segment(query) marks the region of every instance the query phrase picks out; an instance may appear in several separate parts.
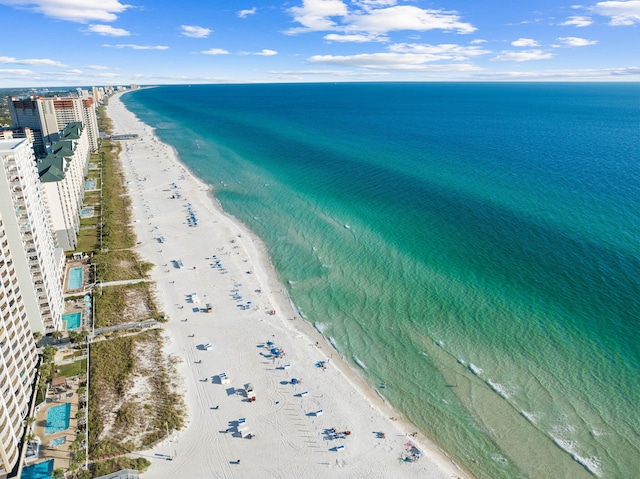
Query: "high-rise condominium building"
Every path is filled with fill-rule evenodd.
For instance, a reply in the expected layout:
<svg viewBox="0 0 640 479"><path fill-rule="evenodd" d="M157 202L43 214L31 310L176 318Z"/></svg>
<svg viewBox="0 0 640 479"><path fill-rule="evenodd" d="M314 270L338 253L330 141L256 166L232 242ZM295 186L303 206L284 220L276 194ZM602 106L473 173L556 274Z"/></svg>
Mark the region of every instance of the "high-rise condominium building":
<svg viewBox="0 0 640 479"><path fill-rule="evenodd" d="M32 288L30 279L25 283L19 280L19 276L16 271L12 251L9 244L3 215L0 210L0 381L0 478L13 470L19 459L19 444L23 437L25 425L25 419L28 415L30 401L37 363L36 347L28 321L23 292Z"/></svg>
<svg viewBox="0 0 640 479"><path fill-rule="evenodd" d="M36 96L32 96L27 99L18 99L14 97L9 98L8 104L13 127L28 127L40 133L35 135L34 149L37 156L41 157L47 154L47 147L57 140L58 132L71 122L82 122L87 131L91 151L97 151L99 135L94 99L90 97L84 98L71 97L67 98L44 98Z"/></svg>
<svg viewBox="0 0 640 479"><path fill-rule="evenodd" d="M0 212L2 216L9 246L12 252L14 267L20 283L31 330L46 334L60 329L63 306L62 288L65 260L63 251L55 243L50 226L32 147L27 139L15 139L13 140L0 140Z"/></svg>
<svg viewBox="0 0 640 479"><path fill-rule="evenodd" d="M90 154L87 131L80 122L73 122L68 124L60 134L60 139L53 144L50 153L38 162L38 170L43 192L48 208L48 214L52 231L59 246L66 251L76 250L77 244L77 237L80 226L80 212L84 198L85 184L84 179L87 173Z"/></svg>

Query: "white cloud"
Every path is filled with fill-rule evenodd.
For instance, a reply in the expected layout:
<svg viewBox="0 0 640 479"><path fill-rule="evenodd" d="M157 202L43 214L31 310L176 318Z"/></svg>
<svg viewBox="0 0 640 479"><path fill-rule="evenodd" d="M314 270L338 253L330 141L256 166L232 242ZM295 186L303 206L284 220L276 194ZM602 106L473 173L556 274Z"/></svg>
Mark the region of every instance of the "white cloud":
<svg viewBox="0 0 640 479"><path fill-rule="evenodd" d="M106 66L100 65L87 65L86 68L93 70L109 70L110 68Z"/></svg>
<svg viewBox="0 0 640 479"><path fill-rule="evenodd" d="M576 47L592 45L596 44L598 42L595 40L589 40L577 37L561 37L557 39L562 42L565 46Z"/></svg>
<svg viewBox="0 0 640 479"><path fill-rule="evenodd" d="M207 38L212 32L212 30L204 27L197 26L181 25L181 35L194 38Z"/></svg>
<svg viewBox="0 0 640 479"><path fill-rule="evenodd" d="M481 39L476 39L469 42L471 44L476 44L487 43L487 40Z"/></svg>
<svg viewBox="0 0 640 479"><path fill-rule="evenodd" d="M517 40L512 42L511 44L512 46L521 47L530 47L539 46L539 44L536 40L532 39L524 38L520 38Z"/></svg>
<svg viewBox="0 0 640 479"><path fill-rule="evenodd" d="M454 31L458 33L471 33L477 29L467 22L461 22L457 12L451 11L419 8L411 5L396 5L396 1L384 0L362 0L352 3L352 10L341 0L303 0L302 6L289 8L289 12L302 27L291 28L284 33L293 35L311 31L333 31L351 34L365 34L370 37L379 34L385 34L392 31L420 31L437 30Z"/></svg>
<svg viewBox="0 0 640 479"><path fill-rule="evenodd" d="M125 48L130 48L136 50L166 50L170 47L159 45L155 46L147 45L125 44L118 44L114 45L108 44L103 44L102 47L122 49Z"/></svg>
<svg viewBox="0 0 640 479"><path fill-rule="evenodd" d="M383 9L373 10L363 15L351 15L347 20L346 30L350 31L362 31L382 33L404 30L424 31L437 29L455 31L459 33L471 33L477 29L470 24L459 21L460 17L453 12L438 10L427 10L408 5L406 6L396 6Z"/></svg>
<svg viewBox="0 0 640 479"><path fill-rule="evenodd" d="M465 46L454 44L441 44L437 45L423 44L415 44L401 43L389 46L389 51L400 53L426 54L436 56L438 60L445 60L460 61L467 60L469 57L485 55L493 52L485 50L478 46Z"/></svg>
<svg viewBox="0 0 640 479"><path fill-rule="evenodd" d="M241 18L245 18L250 15L254 15L256 12L257 8L255 7L254 7L250 9L245 9L238 12L238 17Z"/></svg>
<svg viewBox="0 0 640 479"><path fill-rule="evenodd" d="M290 29L285 33L294 34L309 31L335 30L337 26L331 17L345 17L348 13L347 7L342 0L303 0L303 5L299 7L293 7L288 10L293 16L295 21L303 25L303 27Z"/></svg>
<svg viewBox="0 0 640 479"><path fill-rule="evenodd" d="M352 67L356 67L374 70L415 71L464 71L481 70L481 68L473 64L466 63L428 64L442 59L439 55L431 54L400 53L394 52L386 52L384 53L361 54L346 56L318 55L312 56L307 60L311 63L317 63Z"/></svg>
<svg viewBox="0 0 640 479"><path fill-rule="evenodd" d="M68 66L60 62L48 59L17 59L13 57L4 56L0 56L0 64L17 64L35 66L46 66L63 67Z"/></svg>
<svg viewBox="0 0 640 479"><path fill-rule="evenodd" d="M364 9L368 9L378 7L384 7L393 6L397 4L397 0L352 0L352 3L356 4Z"/></svg>
<svg viewBox="0 0 640 479"><path fill-rule="evenodd" d="M230 53L226 50L218 48L211 48L211 49L199 52L199 53L207 55L225 55Z"/></svg>
<svg viewBox="0 0 640 479"><path fill-rule="evenodd" d="M87 31L94 33L105 36L114 36L119 37L126 36L130 36L130 32L126 30L118 28L115 28L111 26L107 25L96 24L88 25Z"/></svg>
<svg viewBox="0 0 640 479"><path fill-rule="evenodd" d="M585 81L588 80L596 81L611 80L632 80L634 77L640 80L640 67L625 67L621 68L599 69L549 70L522 72L524 71L512 72L482 72L477 74L476 77L509 79L514 80L577 80Z"/></svg>
<svg viewBox="0 0 640 479"><path fill-rule="evenodd" d="M66 70L62 73L66 74L77 75L83 74L83 71L78 69L73 69L69 70Z"/></svg>
<svg viewBox="0 0 640 479"><path fill-rule="evenodd" d="M609 25L616 26L629 26L640 22L640 0L628 0L626 1L609 1L599 2L594 6L589 9L599 15L610 17Z"/></svg>
<svg viewBox="0 0 640 479"><path fill-rule="evenodd" d="M593 21L591 17L585 16L569 16L566 21L559 25L565 26L569 26L573 25L577 27L584 27L592 25Z"/></svg>
<svg viewBox="0 0 640 479"><path fill-rule="evenodd" d="M33 71L25 69L0 69L0 76L9 75L22 76L33 75L34 73Z"/></svg>
<svg viewBox="0 0 640 479"><path fill-rule="evenodd" d="M519 62L535 60L540 60L549 59L553 58L554 54L542 51L543 50L535 49L534 50L518 51L504 51L495 57L490 60L495 61L512 61Z"/></svg>
<svg viewBox="0 0 640 479"><path fill-rule="evenodd" d="M122 4L117 0L102 0L98 1L94 0L0 0L0 4L28 9L52 18L80 23L86 23L92 21L111 22L117 19L117 14L121 13L131 7L131 5Z"/></svg>
<svg viewBox="0 0 640 479"><path fill-rule="evenodd" d="M325 40L337 42L350 42L355 43L378 42L388 42L389 38L385 36L376 35L354 34L328 34L324 36Z"/></svg>
<svg viewBox="0 0 640 479"><path fill-rule="evenodd" d="M273 50L268 49L264 49L259 52L241 52L242 55L247 55L266 56L273 56L278 54L278 52Z"/></svg>

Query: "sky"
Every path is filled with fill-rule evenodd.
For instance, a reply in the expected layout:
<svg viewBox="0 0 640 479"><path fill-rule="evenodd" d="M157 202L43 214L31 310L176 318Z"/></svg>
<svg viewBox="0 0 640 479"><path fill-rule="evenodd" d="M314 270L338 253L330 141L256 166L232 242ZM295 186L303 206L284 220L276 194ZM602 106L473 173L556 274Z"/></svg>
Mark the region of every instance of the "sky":
<svg viewBox="0 0 640 479"><path fill-rule="evenodd" d="M0 47L0 88L60 86L143 85L216 83L275 82L402 81L640 81L640 0L595 1L579 4L557 0L287 0L0 0L0 22L4 39Z"/></svg>

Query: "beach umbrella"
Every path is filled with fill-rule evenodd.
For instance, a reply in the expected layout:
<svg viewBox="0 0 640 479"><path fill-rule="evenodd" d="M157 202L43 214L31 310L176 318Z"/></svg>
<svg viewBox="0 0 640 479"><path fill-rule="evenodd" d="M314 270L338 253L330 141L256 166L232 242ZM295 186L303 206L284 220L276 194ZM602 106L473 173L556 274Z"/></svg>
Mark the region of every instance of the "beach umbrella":
<svg viewBox="0 0 640 479"><path fill-rule="evenodd" d="M292 378L291 382L292 384L296 384L300 382L299 381L297 378Z"/></svg>

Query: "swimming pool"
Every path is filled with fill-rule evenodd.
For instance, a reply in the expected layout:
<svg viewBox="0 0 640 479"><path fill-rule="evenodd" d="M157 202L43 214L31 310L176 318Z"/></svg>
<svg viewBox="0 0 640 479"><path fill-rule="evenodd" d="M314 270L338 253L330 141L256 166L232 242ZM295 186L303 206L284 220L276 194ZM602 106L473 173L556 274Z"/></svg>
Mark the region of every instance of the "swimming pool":
<svg viewBox="0 0 640 479"><path fill-rule="evenodd" d="M82 312L76 312L74 313L66 314L62 316L62 320L66 322L66 331L71 330L79 328L81 324Z"/></svg>
<svg viewBox="0 0 640 479"><path fill-rule="evenodd" d="M66 436L61 436L59 437L54 439L50 441L50 447L58 447L66 443Z"/></svg>
<svg viewBox="0 0 640 479"><path fill-rule="evenodd" d="M63 431L69 428L70 420L71 403L66 403L52 407L48 410L47 415L45 431L45 434L52 434Z"/></svg>
<svg viewBox="0 0 640 479"><path fill-rule="evenodd" d="M53 471L54 459L51 459L46 461L26 467L22 470L21 479L50 479Z"/></svg>
<svg viewBox="0 0 640 479"><path fill-rule="evenodd" d="M73 290L81 288L83 283L83 267L76 267L69 270L68 285L68 290Z"/></svg>

